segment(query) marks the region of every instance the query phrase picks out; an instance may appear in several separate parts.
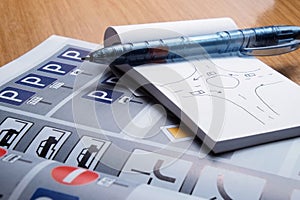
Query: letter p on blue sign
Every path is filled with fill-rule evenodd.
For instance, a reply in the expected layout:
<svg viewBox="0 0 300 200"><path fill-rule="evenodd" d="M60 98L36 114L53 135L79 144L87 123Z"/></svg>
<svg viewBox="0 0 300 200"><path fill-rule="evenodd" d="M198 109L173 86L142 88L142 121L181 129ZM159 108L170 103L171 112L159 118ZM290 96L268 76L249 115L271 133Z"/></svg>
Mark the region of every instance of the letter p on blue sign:
<svg viewBox="0 0 300 200"><path fill-rule="evenodd" d="M115 91L102 88L104 89L98 89L94 91L92 91L83 96L84 98L100 102L108 104L112 104L115 100L122 96L124 94L121 92Z"/></svg>
<svg viewBox="0 0 300 200"><path fill-rule="evenodd" d="M6 87L6 88L0 91L0 102L2 102L10 104L19 106L35 94L35 92L33 92L16 88L10 87Z"/></svg>
<svg viewBox="0 0 300 200"><path fill-rule="evenodd" d="M59 58L75 61L80 62L84 62L80 59L83 57L86 57L89 53L90 52L85 50L74 48L68 48L68 49L63 52L63 53L58 56L58 58Z"/></svg>
<svg viewBox="0 0 300 200"><path fill-rule="evenodd" d="M34 74L30 74L22 78L15 83L19 84L24 85L36 88L44 88L52 83L58 79Z"/></svg>

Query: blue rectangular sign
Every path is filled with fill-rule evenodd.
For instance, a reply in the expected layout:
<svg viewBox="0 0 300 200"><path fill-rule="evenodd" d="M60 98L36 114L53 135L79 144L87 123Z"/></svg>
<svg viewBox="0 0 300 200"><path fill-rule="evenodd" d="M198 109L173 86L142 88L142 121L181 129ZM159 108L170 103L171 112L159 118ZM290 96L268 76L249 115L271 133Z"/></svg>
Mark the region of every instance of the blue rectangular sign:
<svg viewBox="0 0 300 200"><path fill-rule="evenodd" d="M33 92L16 88L10 87L6 87L6 88L0 91L0 102L2 102L10 104L19 106L35 94L35 92Z"/></svg>
<svg viewBox="0 0 300 200"><path fill-rule="evenodd" d="M59 58L75 61L80 62L84 62L80 59L83 57L86 57L90 52L85 50L74 48L68 48L68 49L63 52L63 53L58 56L58 58Z"/></svg>
<svg viewBox="0 0 300 200"><path fill-rule="evenodd" d="M36 88L44 88L51 84L52 83L57 80L57 79L49 77L39 75L35 74L30 74L26 76L15 82L18 84L24 85Z"/></svg>
<svg viewBox="0 0 300 200"><path fill-rule="evenodd" d="M115 86L119 80L116 76L112 75L110 76L101 82L103 84L105 84Z"/></svg>
<svg viewBox="0 0 300 200"><path fill-rule="evenodd" d="M30 200L63 200L79 200L79 197L74 196L72 195L66 194L59 192L54 191L42 188L38 188L33 195Z"/></svg>
<svg viewBox="0 0 300 200"><path fill-rule="evenodd" d="M115 91L108 89L99 89L92 91L88 93L83 96L84 98L89 99L100 102L108 104L114 103L113 102L123 95L123 93L121 92Z"/></svg>
<svg viewBox="0 0 300 200"><path fill-rule="evenodd" d="M72 70L76 68L76 66L58 62L51 61L39 68L37 69L40 71L46 72L48 73L52 73L58 75L65 75L71 71Z"/></svg>

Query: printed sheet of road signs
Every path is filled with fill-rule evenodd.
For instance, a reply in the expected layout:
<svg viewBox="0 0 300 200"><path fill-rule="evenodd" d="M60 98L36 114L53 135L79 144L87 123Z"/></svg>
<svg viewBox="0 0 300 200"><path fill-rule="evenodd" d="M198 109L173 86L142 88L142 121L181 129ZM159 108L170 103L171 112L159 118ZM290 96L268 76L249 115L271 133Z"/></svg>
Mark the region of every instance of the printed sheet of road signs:
<svg viewBox="0 0 300 200"><path fill-rule="evenodd" d="M52 184L57 183L66 185L70 187L74 185L81 186L82 181L96 181L98 185L109 188L113 185L125 183L132 186L147 185L157 192L154 188L161 188L175 192L179 195L184 195L214 199L270 199L276 197L297 199L300 195L300 168L300 139L293 139L223 154L219 156L208 154L191 132L181 129L179 121L166 111L159 109L155 103L146 95L140 92L134 93L128 89L108 70L106 66L82 62L80 58L86 56L96 45L70 39L53 36L47 40L41 46L4 68L20 69L20 63L24 62L24 69L19 72L14 71L8 72L12 78L2 81L0 88L0 160L12 164L21 159L20 155L12 154L7 155L6 149L17 151L36 157L58 161L69 165L69 167L58 167L52 170ZM79 199L75 195L37 186L30 199L38 199L44 197L55 199ZM98 173L107 175L102 177ZM9 169L0 168L4 171ZM88 176L91 180L83 177Z"/></svg>

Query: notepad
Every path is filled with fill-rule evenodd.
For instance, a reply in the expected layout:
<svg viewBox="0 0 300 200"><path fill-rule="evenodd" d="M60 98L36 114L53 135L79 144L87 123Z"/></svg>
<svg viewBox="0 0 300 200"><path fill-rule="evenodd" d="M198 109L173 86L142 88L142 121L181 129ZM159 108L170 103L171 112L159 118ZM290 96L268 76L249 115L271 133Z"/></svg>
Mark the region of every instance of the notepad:
<svg viewBox="0 0 300 200"><path fill-rule="evenodd" d="M216 153L228 151L269 142L300 136L300 113L298 109L300 105L300 89L298 85L254 57L246 57L232 56L213 58L202 56L202 58L189 60L182 62L151 64L136 66L114 66L124 72L145 89L162 104L172 112L186 125L211 149ZM106 31L104 44L107 46L111 44L133 42L181 36L188 36L211 33L227 30L237 29L236 24L229 18L214 19L138 25L110 27Z"/></svg>

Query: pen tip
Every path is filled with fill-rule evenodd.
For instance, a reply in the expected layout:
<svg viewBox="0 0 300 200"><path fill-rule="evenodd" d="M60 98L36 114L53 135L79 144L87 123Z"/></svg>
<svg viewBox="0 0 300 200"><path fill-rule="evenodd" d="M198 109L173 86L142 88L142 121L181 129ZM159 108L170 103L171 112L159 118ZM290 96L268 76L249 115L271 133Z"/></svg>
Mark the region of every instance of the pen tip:
<svg viewBox="0 0 300 200"><path fill-rule="evenodd" d="M87 57L83 57L80 59L84 61L85 60L89 60L90 57L88 55Z"/></svg>

